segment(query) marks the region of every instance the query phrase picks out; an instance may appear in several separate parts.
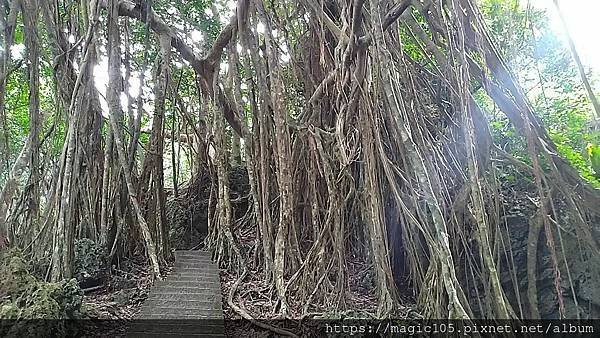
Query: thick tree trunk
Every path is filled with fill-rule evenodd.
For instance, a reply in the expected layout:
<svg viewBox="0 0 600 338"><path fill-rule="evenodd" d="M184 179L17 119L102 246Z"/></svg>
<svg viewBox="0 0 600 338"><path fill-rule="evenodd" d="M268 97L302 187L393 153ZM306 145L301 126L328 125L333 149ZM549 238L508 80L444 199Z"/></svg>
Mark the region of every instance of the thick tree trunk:
<svg viewBox="0 0 600 338"><path fill-rule="evenodd" d="M136 216L145 245L146 250L150 260L154 277L160 277L160 267L156 250L155 244L139 203L135 188L132 179L121 126L123 116L120 103L120 96L122 85L121 72L120 32L118 24L118 7L119 2L116 0L110 0L109 3L108 39L109 43L109 81L107 95L107 100L109 107L109 119L114 139L120 165L122 169L126 184L129 200Z"/></svg>
<svg viewBox="0 0 600 338"><path fill-rule="evenodd" d="M169 87L170 77L170 57L171 51L170 40L165 37L160 37L160 61L155 82L155 105L148 153L143 162L140 189L144 191L147 190L151 192L144 196L145 203L145 210L149 210L145 218L150 220L150 229L154 233L154 237L157 248L157 254L161 259L170 257L169 236L168 238L169 226L166 222L165 213L164 171L163 164L165 107L167 91Z"/></svg>

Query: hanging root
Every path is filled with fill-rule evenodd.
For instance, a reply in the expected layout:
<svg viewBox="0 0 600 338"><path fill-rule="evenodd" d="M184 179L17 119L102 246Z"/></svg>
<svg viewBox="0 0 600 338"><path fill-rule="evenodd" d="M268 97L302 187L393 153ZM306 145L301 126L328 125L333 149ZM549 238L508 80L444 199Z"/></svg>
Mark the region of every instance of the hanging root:
<svg viewBox="0 0 600 338"><path fill-rule="evenodd" d="M281 335L291 337L299 337L291 332L284 329L278 328L264 323L255 319L245 310L236 304L233 300L233 298L240 284L248 274L248 270L244 269L242 273L235 282L232 286L229 292L227 301L230 307L239 315L253 324L257 326L275 333Z"/></svg>
<svg viewBox="0 0 600 338"><path fill-rule="evenodd" d="M213 111L216 147L215 236L222 239L214 248L230 247L239 261L244 252L227 203L226 144L219 113L240 111L241 131L251 186L252 208L256 227L255 254L266 279L277 295L280 316L285 317L301 306L304 315L314 306L340 312L348 306L349 278L346 263L350 257L372 267L364 283L377 299L377 316L386 317L399 308L400 295L395 278L409 280L421 312L426 316L468 319L482 317L510 319L517 316L502 284L503 265L500 258L510 256L510 246L502 237L497 168L491 164L491 153L500 154L490 134L487 117L474 98L476 91L491 98L508 118L526 143L532 166L509 157L513 165L533 177L540 200L539 215L553 264L558 302L563 313L558 251L554 246L554 222L559 219L552 201L564 198L576 220L573 229L592 251L597 250L597 235L591 231L586 217L600 197L563 160L528 103L527 98L493 45L483 19L473 0L426 1L401 1L393 7L383 0L325 1L306 0L279 4L263 1L244 3L243 24L232 36L242 45L241 53L231 40L226 89L216 86L218 112ZM530 273L527 294L533 316L538 316L536 309L535 273ZM537 252L531 246L527 265L533 269ZM537 243L537 228L531 226L530 245ZM405 275L399 277L398 260L405 266ZM289 51L289 62L281 62L283 50ZM242 310L234 305L232 292L228 302L239 314ZM260 23L266 26L263 33L253 29Z"/></svg>

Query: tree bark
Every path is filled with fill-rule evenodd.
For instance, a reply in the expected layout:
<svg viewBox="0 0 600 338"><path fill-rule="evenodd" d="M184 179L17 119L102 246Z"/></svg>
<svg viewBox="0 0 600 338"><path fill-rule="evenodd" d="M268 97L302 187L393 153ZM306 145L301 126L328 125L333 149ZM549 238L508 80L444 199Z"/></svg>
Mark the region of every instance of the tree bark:
<svg viewBox="0 0 600 338"><path fill-rule="evenodd" d="M107 100L109 107L109 119L118 155L119 160L124 176L129 199L135 214L145 243L145 247L151 263L154 277L160 277L160 266L156 252L156 248L139 203L135 188L133 184L123 140L123 134L121 125L123 116L120 104L120 96L122 84L121 77L121 70L120 32L118 24L118 0L109 0L109 7L108 34L109 48L109 84L107 94Z"/></svg>
<svg viewBox="0 0 600 338"><path fill-rule="evenodd" d="M30 173L28 184L31 188L31 192L28 198L29 209L28 220L29 225L37 228L40 209L40 175L39 171L40 159L40 131L41 127L40 110L40 60L40 54L37 27L38 27L39 8L37 0L23 0L23 17L26 49L28 62L29 84L29 123L30 129L28 141L31 147L31 156L29 165Z"/></svg>

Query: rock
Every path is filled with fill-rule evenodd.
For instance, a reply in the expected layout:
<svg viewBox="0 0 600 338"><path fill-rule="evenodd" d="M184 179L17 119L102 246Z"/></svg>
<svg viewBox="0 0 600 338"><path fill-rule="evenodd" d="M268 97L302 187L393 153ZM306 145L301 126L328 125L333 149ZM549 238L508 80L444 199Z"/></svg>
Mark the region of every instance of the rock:
<svg viewBox="0 0 600 338"><path fill-rule="evenodd" d="M112 295L112 300L117 303L120 304L124 305L129 303L132 296L135 292L130 291L126 290L119 290Z"/></svg>
<svg viewBox="0 0 600 338"><path fill-rule="evenodd" d="M564 230L559 236L556 226L552 225L553 235L561 276L561 283L560 287L565 309L566 318L600 318L600 282L600 257L588 254L582 239L577 240L573 226L575 222L570 220L565 210L569 210L565 205L558 202L556 206L560 216L558 222ZM505 188L502 192L506 214L503 220L507 227L508 232L506 236L511 247L511 262L502 257L502 264L500 280L514 309L518 309L516 293L513 286L512 263L516 268L515 272L521 301L525 303L527 298L527 259L529 220L534 214L537 208L525 196L533 189L511 185L509 189ZM558 298L556 292L554 268L547 243L545 231L542 227L538 241L537 278L536 284L538 292L538 304L541 317L545 319L552 319L559 318ZM568 272L563 257L567 257L569 263ZM529 313L526 304L523 304L525 313Z"/></svg>
<svg viewBox="0 0 600 338"><path fill-rule="evenodd" d="M19 251L11 251L0 256L0 289L2 293L0 308L0 318L8 320L0 324L0 337L26 337L35 336L39 337L72 336L69 330L76 329L71 325L65 325L75 321L62 321L54 319L81 319L81 307L83 299L83 294L76 279L67 280L56 283L48 283L30 273L31 267ZM30 319L45 319L34 321Z"/></svg>
<svg viewBox="0 0 600 338"><path fill-rule="evenodd" d="M82 288L88 288L102 284L108 275L106 254L103 247L89 239L79 239L75 243L74 275Z"/></svg>

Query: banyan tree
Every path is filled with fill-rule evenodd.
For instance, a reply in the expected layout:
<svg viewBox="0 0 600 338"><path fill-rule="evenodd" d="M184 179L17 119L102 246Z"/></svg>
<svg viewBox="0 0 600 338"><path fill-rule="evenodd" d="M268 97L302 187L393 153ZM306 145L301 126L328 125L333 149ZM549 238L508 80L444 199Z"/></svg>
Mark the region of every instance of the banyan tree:
<svg viewBox="0 0 600 338"><path fill-rule="evenodd" d="M0 201L0 235L48 263L48 279L70 278L74 239L88 236L102 244L112 258L141 250L157 278L171 258L170 231L173 209L204 195L208 233L204 242L222 266L238 276L229 293L229 303L242 315L250 318L237 291L250 277L263 281L278 316L299 317L324 310L341 311L357 307L352 300L354 272L352 262L365 264L378 317L392 315L410 298L421 315L428 318L540 318L539 264L551 271L552 301L561 317L580 316L574 270L598 254L600 192L583 179L558 150L491 36L476 0L238 0L227 20L212 6L213 21L206 21L203 12L182 13L179 21L169 16L167 1L133 0L74 1L14 0L3 5L5 41L11 41L17 15L24 21L32 128L29 137L3 189ZM510 238L517 235L504 216L506 201L499 176L506 167L529 179L533 211L522 235L527 260L520 267L514 261ZM527 160L515 157L494 143L481 97L493 103L509 120L526 149ZM164 167L182 147L192 154L189 182L174 181L174 188L166 189ZM51 60L56 93L52 107L39 108L39 58ZM189 24L220 22L224 23L203 46L191 43L181 30ZM56 161L46 158L47 136L58 131L44 126L47 121L64 127ZM100 96L93 69L102 59L107 63L108 85ZM133 73L153 92L130 95ZM248 183L243 194L234 194L240 181L232 179L233 169L240 169ZM50 46L51 57L40 57L39 44ZM141 128L148 110L153 112L147 129ZM3 75L10 70L8 56L2 62Z"/></svg>

